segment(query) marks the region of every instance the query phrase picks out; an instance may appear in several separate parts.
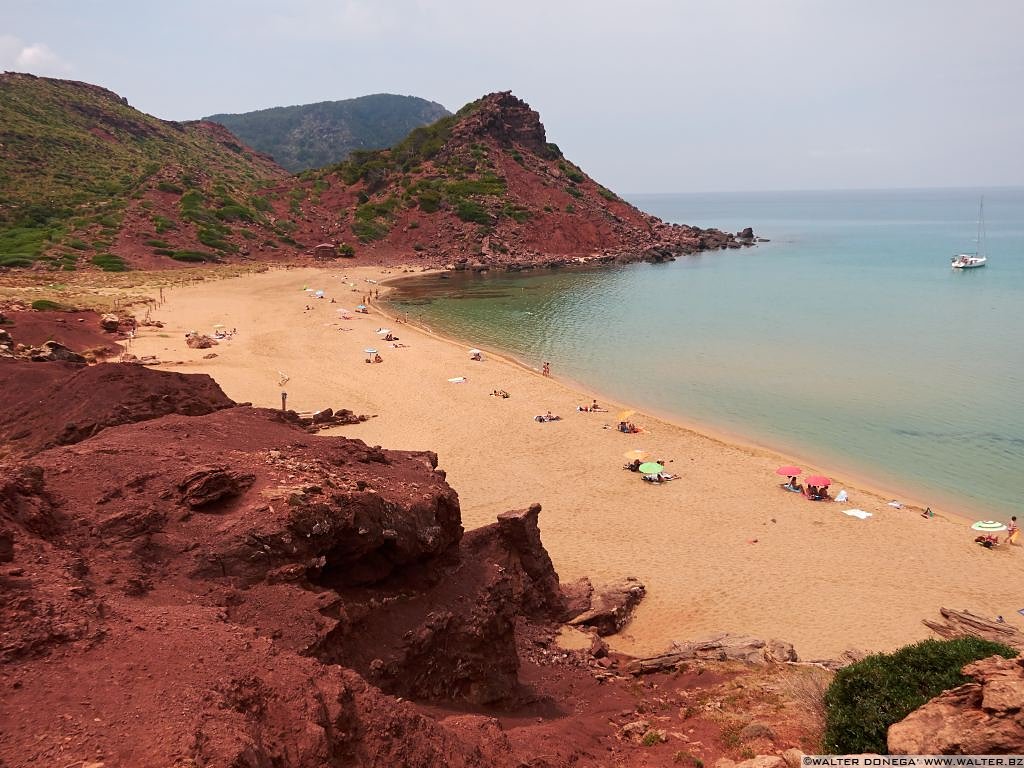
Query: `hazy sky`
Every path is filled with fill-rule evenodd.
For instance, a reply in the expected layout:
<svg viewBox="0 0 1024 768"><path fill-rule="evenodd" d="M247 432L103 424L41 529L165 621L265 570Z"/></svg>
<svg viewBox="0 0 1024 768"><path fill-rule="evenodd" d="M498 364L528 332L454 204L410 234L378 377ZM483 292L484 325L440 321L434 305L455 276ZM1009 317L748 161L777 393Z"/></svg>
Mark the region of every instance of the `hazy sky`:
<svg viewBox="0 0 1024 768"><path fill-rule="evenodd" d="M208 114L346 98L377 92L412 94L440 102L452 110L487 92L510 89L540 112L550 140L599 181L619 192L1024 185L1024 0L515 0L503 3L471 0L0 0L0 68L94 82L125 96L133 106L164 119L189 119Z"/></svg>

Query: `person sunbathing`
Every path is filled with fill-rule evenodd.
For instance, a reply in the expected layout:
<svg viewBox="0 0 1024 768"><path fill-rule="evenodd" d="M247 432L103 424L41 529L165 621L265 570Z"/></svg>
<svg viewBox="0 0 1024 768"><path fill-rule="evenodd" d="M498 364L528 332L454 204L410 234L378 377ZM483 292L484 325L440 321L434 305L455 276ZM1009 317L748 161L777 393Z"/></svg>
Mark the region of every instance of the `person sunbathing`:
<svg viewBox="0 0 1024 768"><path fill-rule="evenodd" d="M639 472L639 468L642 462L638 459L636 459L631 462L623 465L623 469L633 472Z"/></svg>
<svg viewBox="0 0 1024 768"><path fill-rule="evenodd" d="M984 547L989 549L993 548L999 544L998 537L991 534L984 535L984 534L976 537L974 541Z"/></svg>
<svg viewBox="0 0 1024 768"><path fill-rule="evenodd" d="M780 487L788 491L800 493L804 491L802 484L800 484L795 476L791 476L786 483L780 484Z"/></svg>
<svg viewBox="0 0 1024 768"><path fill-rule="evenodd" d="M383 361L382 357L378 354L377 353L374 357L373 362L376 363L382 363Z"/></svg>

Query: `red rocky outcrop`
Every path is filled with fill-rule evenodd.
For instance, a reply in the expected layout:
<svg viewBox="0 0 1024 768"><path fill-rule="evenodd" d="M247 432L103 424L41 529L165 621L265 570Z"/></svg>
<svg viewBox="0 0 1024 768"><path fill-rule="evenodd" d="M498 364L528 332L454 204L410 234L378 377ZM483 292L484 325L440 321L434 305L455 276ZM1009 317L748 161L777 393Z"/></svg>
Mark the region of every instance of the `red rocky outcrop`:
<svg viewBox="0 0 1024 768"><path fill-rule="evenodd" d="M1004 659L998 655L966 665L962 670L975 681L944 692L889 728L887 741L890 754L1024 754L1024 658Z"/></svg>
<svg viewBox="0 0 1024 768"><path fill-rule="evenodd" d="M94 435L107 427L146 420L173 413L195 416L236 405L209 376L202 374L184 374L152 370L144 367L124 364L109 364L90 366L56 362L42 365L13 360L0 360L0 390L5 394L0 400L0 435L16 454L29 455L50 447L75 443Z"/></svg>

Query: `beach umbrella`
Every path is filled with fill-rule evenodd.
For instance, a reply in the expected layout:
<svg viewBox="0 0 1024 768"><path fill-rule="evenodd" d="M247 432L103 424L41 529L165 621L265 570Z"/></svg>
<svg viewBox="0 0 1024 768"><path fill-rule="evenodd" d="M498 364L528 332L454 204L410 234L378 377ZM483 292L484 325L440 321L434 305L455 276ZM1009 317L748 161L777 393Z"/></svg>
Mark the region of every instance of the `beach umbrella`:
<svg viewBox="0 0 1024 768"><path fill-rule="evenodd" d="M642 461L649 457L649 452L641 449L634 449L623 454L626 459L630 461L638 460Z"/></svg>
<svg viewBox="0 0 1024 768"><path fill-rule="evenodd" d="M387 328L381 328L376 331L377 334L384 335L392 333L392 330Z"/></svg>
<svg viewBox="0 0 1024 768"><path fill-rule="evenodd" d="M972 524L971 528L974 530L986 533L992 533L1005 531L1009 529L1005 524L995 521L987 520L989 521L979 521Z"/></svg>
<svg viewBox="0 0 1024 768"><path fill-rule="evenodd" d="M800 475L803 470L799 467L790 465L781 467L776 470L775 473L782 476L792 477Z"/></svg>
<svg viewBox="0 0 1024 768"><path fill-rule="evenodd" d="M481 350L474 348L472 348L467 351L471 355L477 355L482 354Z"/></svg>
<svg viewBox="0 0 1024 768"><path fill-rule="evenodd" d="M624 421L635 414L637 412L634 410L625 410L618 413L615 418L618 421Z"/></svg>
<svg viewBox="0 0 1024 768"><path fill-rule="evenodd" d="M807 485L818 487L826 487L830 485L831 481L828 477L822 476L809 476L806 480Z"/></svg>
<svg viewBox="0 0 1024 768"><path fill-rule="evenodd" d="M317 290L314 295L318 298L323 298L324 296L324 291L322 290Z"/></svg>
<svg viewBox="0 0 1024 768"><path fill-rule="evenodd" d="M365 350L364 348L364 353L369 354L375 354L377 353L377 349L373 348L366 348Z"/></svg>
<svg viewBox="0 0 1024 768"><path fill-rule="evenodd" d="M639 472L646 474L653 474L662 472L665 469L663 465L655 462L647 462L639 465Z"/></svg>
<svg viewBox="0 0 1024 768"><path fill-rule="evenodd" d="M358 310L362 310L367 308L365 304L360 304L355 308Z"/></svg>

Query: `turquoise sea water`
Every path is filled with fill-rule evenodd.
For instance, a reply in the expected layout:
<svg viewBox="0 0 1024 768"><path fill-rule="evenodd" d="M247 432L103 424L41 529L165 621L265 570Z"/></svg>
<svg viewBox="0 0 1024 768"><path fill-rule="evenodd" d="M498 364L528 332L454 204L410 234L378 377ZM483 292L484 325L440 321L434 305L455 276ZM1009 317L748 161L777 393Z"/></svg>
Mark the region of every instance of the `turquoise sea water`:
<svg viewBox="0 0 1024 768"><path fill-rule="evenodd" d="M531 366L550 359L553 370L612 398L689 423L699 423L813 460L817 467L844 468L929 501L1004 518L1024 508L1024 189L984 190L989 267L957 273L948 266L954 252L973 250L980 190L866 191L629 196L632 203L669 221L736 230L749 226L772 241L751 249L706 253L662 265L640 264L614 268L417 278L404 282L392 296L397 311L467 342L504 349Z"/></svg>

